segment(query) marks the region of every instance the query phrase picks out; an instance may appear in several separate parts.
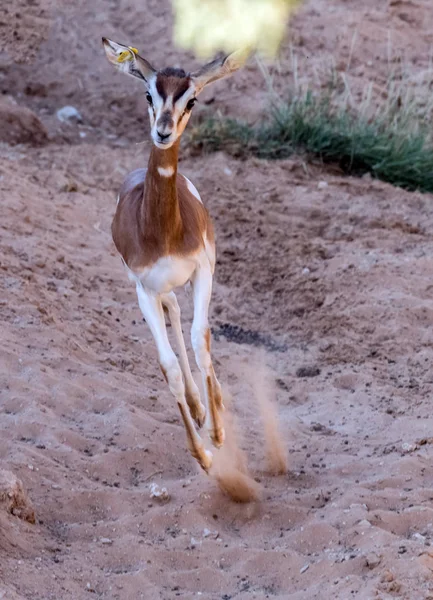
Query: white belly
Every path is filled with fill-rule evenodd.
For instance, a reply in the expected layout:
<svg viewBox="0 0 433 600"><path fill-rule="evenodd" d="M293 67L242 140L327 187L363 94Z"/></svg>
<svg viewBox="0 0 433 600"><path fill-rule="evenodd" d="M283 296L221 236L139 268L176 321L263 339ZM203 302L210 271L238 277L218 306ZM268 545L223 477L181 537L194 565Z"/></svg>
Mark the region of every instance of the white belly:
<svg viewBox="0 0 433 600"><path fill-rule="evenodd" d="M191 278L199 263L201 252L198 255L189 257L163 257L157 260L152 266L144 268L142 271L132 271L127 267L128 274L131 280L135 282L140 281L144 289L156 294L168 293L177 287L185 285Z"/></svg>

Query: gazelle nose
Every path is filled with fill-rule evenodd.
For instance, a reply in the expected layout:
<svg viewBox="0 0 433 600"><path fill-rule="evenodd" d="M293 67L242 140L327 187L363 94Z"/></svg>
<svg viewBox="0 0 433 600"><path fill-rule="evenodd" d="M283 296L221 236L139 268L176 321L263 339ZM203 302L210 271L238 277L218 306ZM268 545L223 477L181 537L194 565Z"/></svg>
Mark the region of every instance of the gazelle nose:
<svg viewBox="0 0 433 600"><path fill-rule="evenodd" d="M161 141L163 141L169 137L170 137L171 133L171 132L167 134L163 134L158 131L158 133L157 131L159 137Z"/></svg>

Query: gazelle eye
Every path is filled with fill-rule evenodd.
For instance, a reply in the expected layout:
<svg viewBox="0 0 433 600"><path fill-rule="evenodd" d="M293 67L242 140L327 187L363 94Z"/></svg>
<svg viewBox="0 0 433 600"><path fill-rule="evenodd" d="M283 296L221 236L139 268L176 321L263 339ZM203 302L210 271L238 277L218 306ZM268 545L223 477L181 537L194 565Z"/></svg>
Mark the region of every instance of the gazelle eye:
<svg viewBox="0 0 433 600"><path fill-rule="evenodd" d="M196 101L196 98L193 98L189 100L186 106L186 109L190 111L193 108Z"/></svg>
<svg viewBox="0 0 433 600"><path fill-rule="evenodd" d="M154 105L153 104L152 96L151 96L149 92L146 92L146 99L150 106Z"/></svg>

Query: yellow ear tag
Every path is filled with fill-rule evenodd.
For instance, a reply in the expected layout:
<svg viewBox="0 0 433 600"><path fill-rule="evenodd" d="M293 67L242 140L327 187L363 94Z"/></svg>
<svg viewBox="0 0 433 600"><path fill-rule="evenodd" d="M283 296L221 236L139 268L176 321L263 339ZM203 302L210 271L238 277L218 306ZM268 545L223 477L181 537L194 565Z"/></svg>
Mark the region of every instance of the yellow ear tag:
<svg viewBox="0 0 433 600"><path fill-rule="evenodd" d="M122 63L128 60L132 60L133 57L131 53L136 54L138 54L138 50L133 47L129 47L128 46L129 50L125 50L121 52L119 56L117 57L117 61L118 63Z"/></svg>

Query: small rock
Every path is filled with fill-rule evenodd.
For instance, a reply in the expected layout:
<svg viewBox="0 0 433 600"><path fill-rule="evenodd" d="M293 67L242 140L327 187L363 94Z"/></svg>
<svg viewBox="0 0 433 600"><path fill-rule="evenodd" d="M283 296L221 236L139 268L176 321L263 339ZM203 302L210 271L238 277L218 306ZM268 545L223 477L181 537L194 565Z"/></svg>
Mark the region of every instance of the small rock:
<svg viewBox="0 0 433 600"><path fill-rule="evenodd" d="M300 574L302 574L306 572L309 568L310 565L308 563L304 565L300 570Z"/></svg>
<svg viewBox="0 0 433 600"><path fill-rule="evenodd" d="M212 537L215 539L217 539L219 537L219 533L216 531L212 531L206 528L203 531L203 537L205 538Z"/></svg>
<svg viewBox="0 0 433 600"><path fill-rule="evenodd" d="M426 539L426 537L421 534L417 532L412 535L412 538L418 542L425 543Z"/></svg>
<svg viewBox="0 0 433 600"><path fill-rule="evenodd" d="M67 181L61 189L61 191L68 192L76 192L78 191L78 187L77 182L70 178L69 177Z"/></svg>
<svg viewBox="0 0 433 600"><path fill-rule="evenodd" d="M310 377L314 377L320 375L321 371L319 370L321 369L316 366L305 366L298 368L296 372L296 376L302 378Z"/></svg>
<svg viewBox="0 0 433 600"><path fill-rule="evenodd" d="M303 268L302 273L302 275L309 275L310 273L310 269L308 267L304 267L306 268Z"/></svg>
<svg viewBox="0 0 433 600"><path fill-rule="evenodd" d="M413 443L411 443L405 442L407 443L403 443L401 447L404 454L405 453L410 453L415 451L418 449L418 445Z"/></svg>
<svg viewBox="0 0 433 600"><path fill-rule="evenodd" d="M111 545L113 542L113 540L109 538L103 537L101 539L100 537L100 542L105 545Z"/></svg>
<svg viewBox="0 0 433 600"><path fill-rule="evenodd" d="M381 557L374 552L370 552L366 557L366 562L367 566L371 569L373 569L379 565L381 561Z"/></svg>
<svg viewBox="0 0 433 600"><path fill-rule="evenodd" d="M14 474L8 471L0 470L0 509L4 508L7 512L31 523L35 523L35 513L30 501L27 496L22 483Z"/></svg>
<svg viewBox="0 0 433 600"><path fill-rule="evenodd" d="M328 341L324 340L322 340L319 345L319 349L321 352L325 352L332 348L332 343Z"/></svg>
<svg viewBox="0 0 433 600"><path fill-rule="evenodd" d="M276 381L277 386L282 389L286 391L288 391L290 390L289 386L283 379L279 378Z"/></svg>
<svg viewBox="0 0 433 600"><path fill-rule="evenodd" d="M223 169L225 174L229 176L231 176L233 173L231 169L227 167L223 167L225 168Z"/></svg>
<svg viewBox="0 0 433 600"><path fill-rule="evenodd" d="M361 503L353 503L352 505L351 503L349 508L352 510L359 508L363 509L368 511L368 507L365 503L359 504Z"/></svg>
<svg viewBox="0 0 433 600"><path fill-rule="evenodd" d="M150 485L150 498L152 499L156 499L162 502L165 502L170 500L170 496L166 488L158 486L155 482Z"/></svg>
<svg viewBox="0 0 433 600"><path fill-rule="evenodd" d="M56 115L59 121L64 122L75 123L82 122L82 117L78 110L74 107L68 105L63 107L57 111Z"/></svg>
<svg viewBox="0 0 433 600"><path fill-rule="evenodd" d="M319 183L318 181L318 186L317 186L319 190L322 190L327 188L328 187L328 183L325 181L320 181Z"/></svg>
<svg viewBox="0 0 433 600"><path fill-rule="evenodd" d="M48 135L44 126L36 114L26 107L18 105L11 96L0 97L0 121L2 125L0 129L0 141L10 144L14 144L29 143L35 145L40 145L48 141Z"/></svg>
<svg viewBox="0 0 433 600"><path fill-rule="evenodd" d="M359 524L360 527L365 527L370 528L372 526L370 522L368 520L364 519L360 521Z"/></svg>

